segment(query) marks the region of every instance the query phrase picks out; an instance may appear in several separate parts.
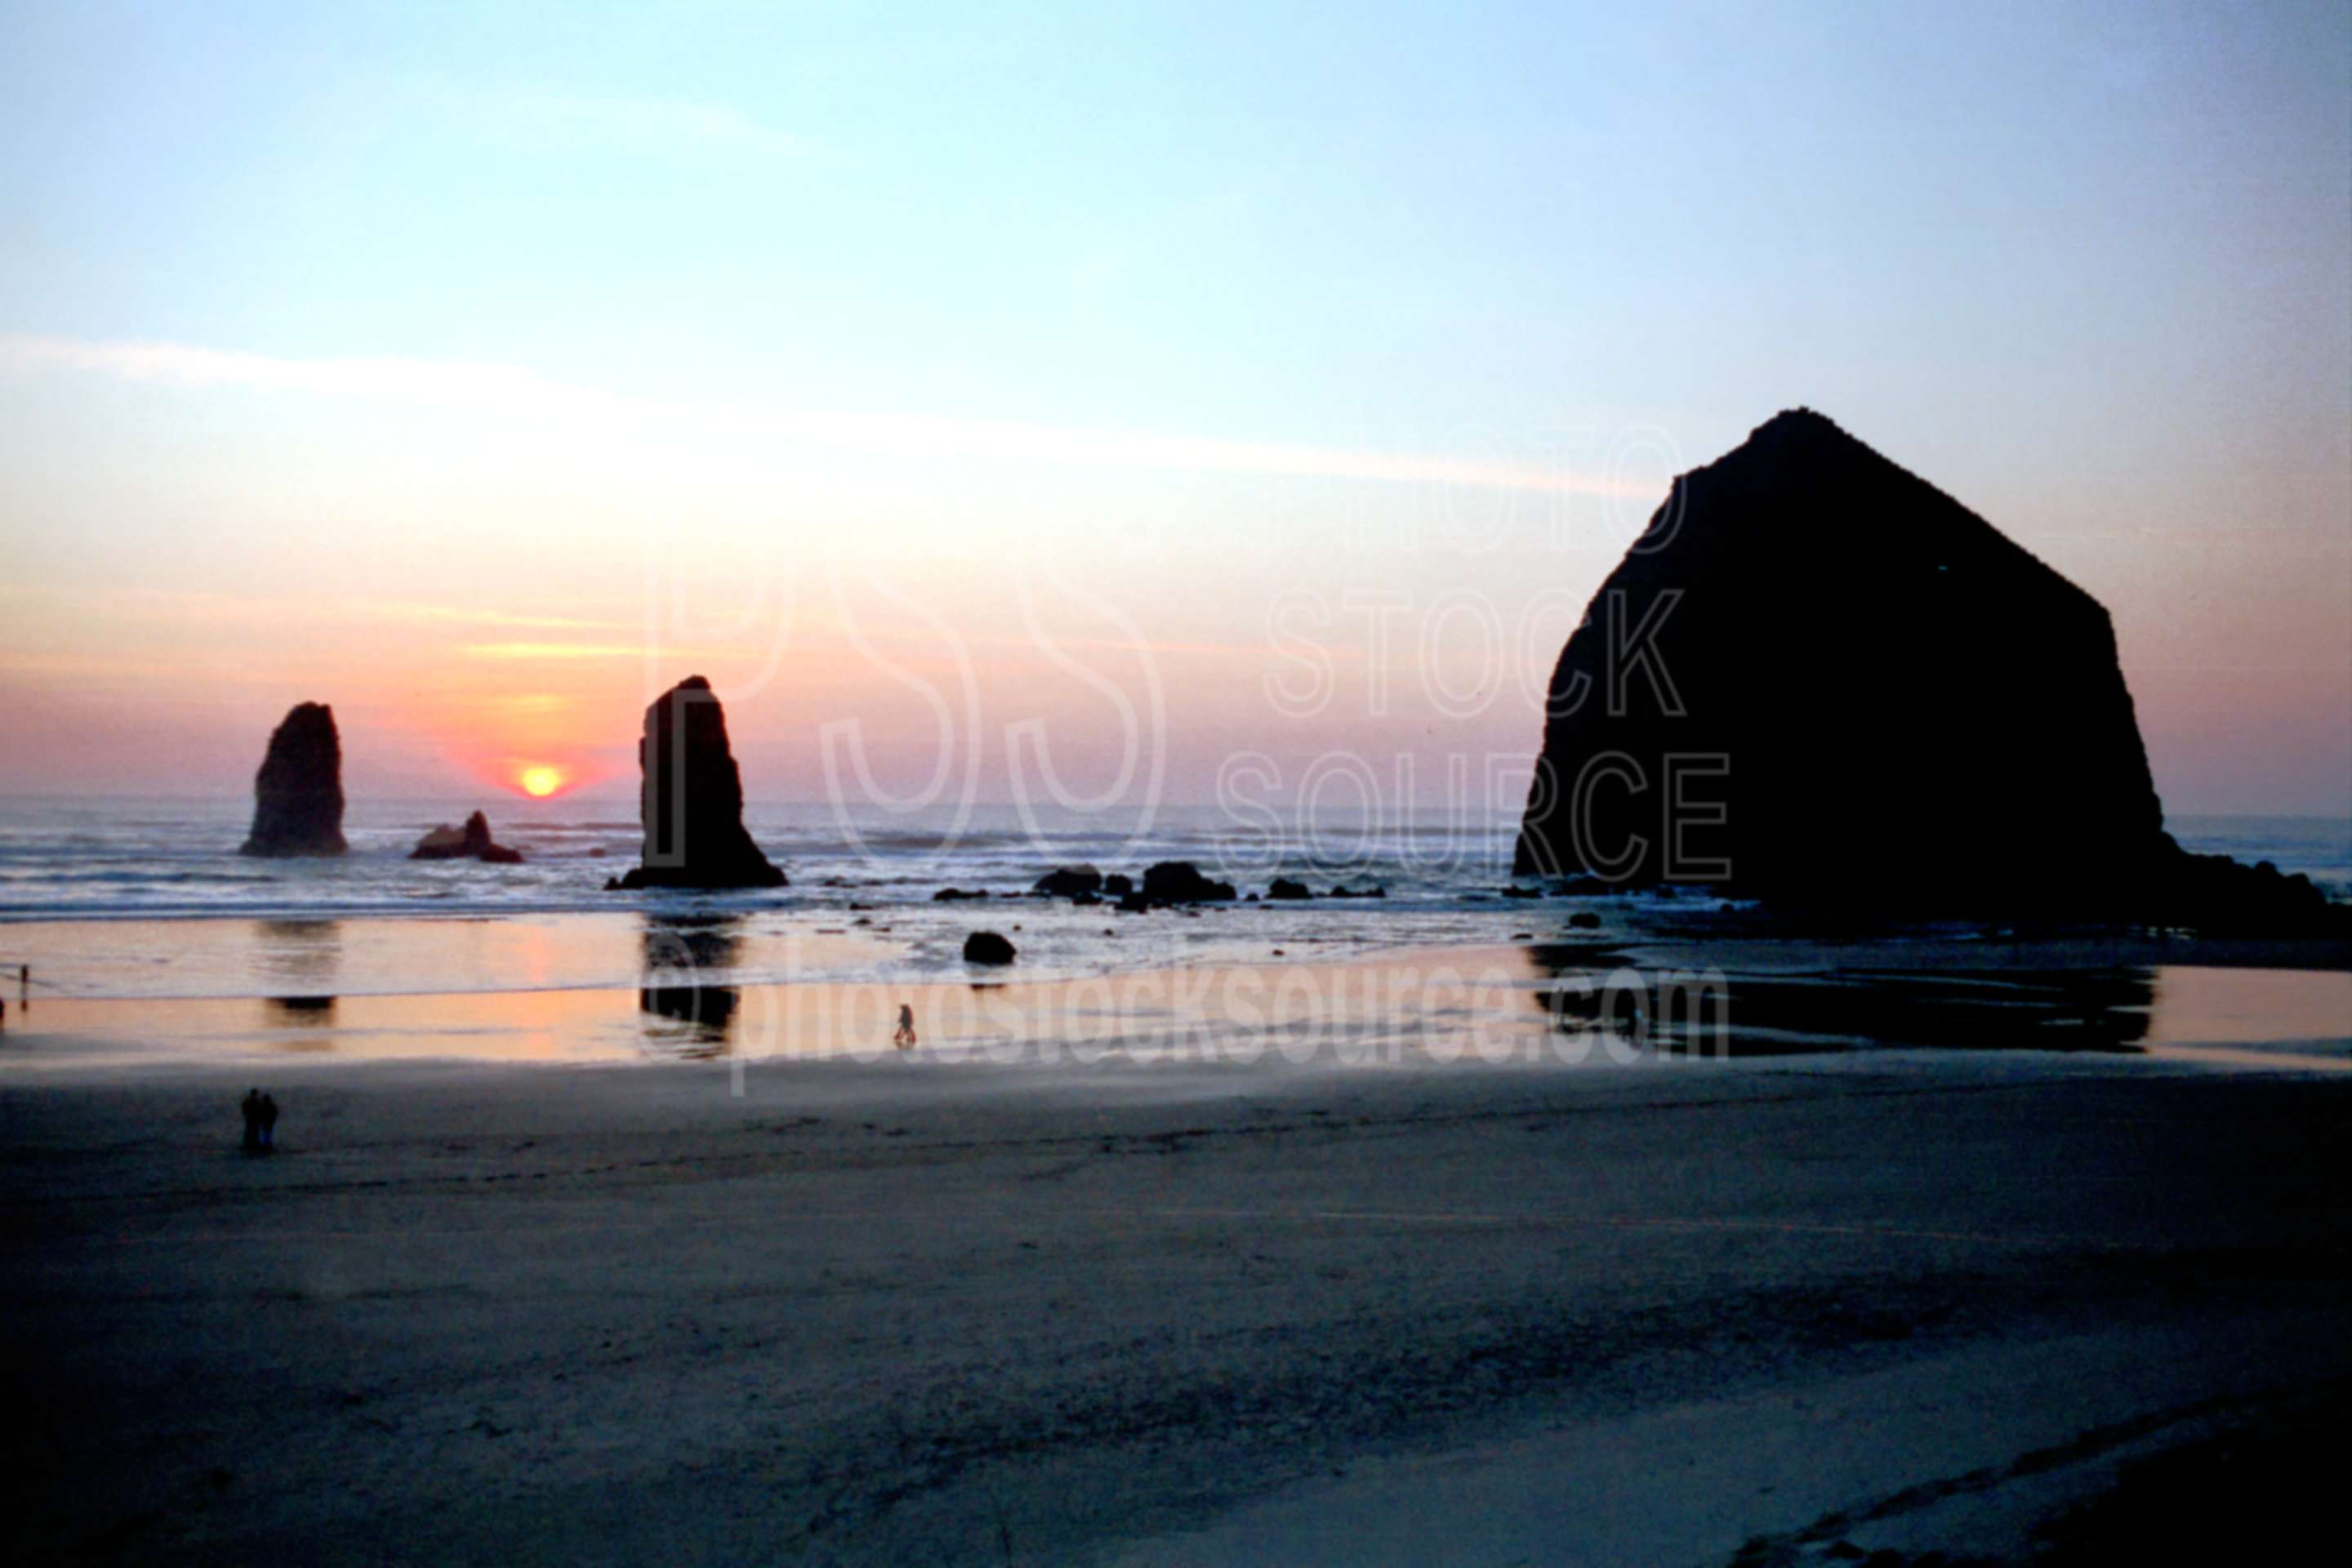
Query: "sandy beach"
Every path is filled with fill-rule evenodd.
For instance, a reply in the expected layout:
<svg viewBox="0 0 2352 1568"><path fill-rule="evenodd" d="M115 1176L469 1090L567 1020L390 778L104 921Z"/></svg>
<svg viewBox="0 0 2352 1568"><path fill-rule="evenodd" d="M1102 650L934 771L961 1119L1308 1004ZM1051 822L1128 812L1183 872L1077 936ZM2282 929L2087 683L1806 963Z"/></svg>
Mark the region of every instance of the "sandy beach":
<svg viewBox="0 0 2352 1568"><path fill-rule="evenodd" d="M2342 973L2181 969L2212 1025L2157 1010L2188 1050L1845 1049L1558 1061L1103 1053L1088 1062L934 1052L562 1066L429 1055L187 1049L126 1067L117 1042L12 1034L1 1089L12 1534L21 1560L898 1561L1776 1563L1880 1549L2009 1557L2100 1538L2099 1502L2167 1458L2340 1429L2351 1363L2341 1137L2352 1100L2352 1010L2337 1010ZM2244 985L2301 972L2306 1038L2208 1057ZM239 1156L233 1107L257 1077L287 1107L277 1155ZM1517 994L1500 1005L1546 1027L1547 1010Z"/></svg>

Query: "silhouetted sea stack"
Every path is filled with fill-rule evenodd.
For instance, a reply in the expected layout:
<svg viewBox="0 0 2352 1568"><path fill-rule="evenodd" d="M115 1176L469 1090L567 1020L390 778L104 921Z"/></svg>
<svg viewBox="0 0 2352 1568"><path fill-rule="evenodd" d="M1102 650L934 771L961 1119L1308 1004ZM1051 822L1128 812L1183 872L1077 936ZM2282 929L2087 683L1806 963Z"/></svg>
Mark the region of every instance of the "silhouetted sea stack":
<svg viewBox="0 0 2352 1568"><path fill-rule="evenodd" d="M722 709L706 679L697 675L678 683L646 709L640 748L643 864L608 885L623 889L666 887L709 889L782 887L788 882L784 873L769 862L743 828L740 775L729 740Z"/></svg>
<svg viewBox="0 0 2352 1568"><path fill-rule="evenodd" d="M348 847L341 828L344 802L340 778L340 742L331 706L307 702L295 706L273 732L255 784L256 807L252 828L239 853L257 857L332 856L344 854Z"/></svg>
<svg viewBox="0 0 2352 1568"><path fill-rule="evenodd" d="M2095 914L2144 918L2211 902L2202 889L2237 879L2181 853L2161 828L2162 816L2105 609L1957 501L1807 409L1780 414L1725 458L1681 477L1649 528L1606 580L1562 653L1552 680L1542 752L1515 856L1515 875L1597 873L1622 886L1703 881L1785 903L1911 913ZM2242 895L2291 917L2302 895L2273 900Z"/></svg>
<svg viewBox="0 0 2352 1568"><path fill-rule="evenodd" d="M410 859L429 860L472 858L493 864L520 864L522 858L519 851L494 843L485 813L477 811L469 816L461 830L443 824L425 834L411 852Z"/></svg>

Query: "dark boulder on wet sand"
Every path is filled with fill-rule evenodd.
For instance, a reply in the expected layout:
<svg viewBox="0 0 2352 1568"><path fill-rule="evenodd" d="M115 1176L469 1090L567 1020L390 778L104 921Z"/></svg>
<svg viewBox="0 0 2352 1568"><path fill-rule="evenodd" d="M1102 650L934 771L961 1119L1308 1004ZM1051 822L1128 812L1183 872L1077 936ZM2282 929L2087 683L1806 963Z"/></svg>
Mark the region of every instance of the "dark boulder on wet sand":
<svg viewBox="0 0 2352 1568"><path fill-rule="evenodd" d="M1275 878L1270 885L1266 896L1269 900L1289 901L1310 900L1314 895L1306 884L1289 879Z"/></svg>
<svg viewBox="0 0 2352 1568"><path fill-rule="evenodd" d="M348 847L341 828L344 800L340 777L341 755L339 735L330 705L304 702L294 707L273 732L255 782L256 810L250 833L239 853L257 857L335 856L344 854Z"/></svg>
<svg viewBox="0 0 2352 1568"><path fill-rule="evenodd" d="M425 834L411 852L410 859L433 860L469 858L494 864L520 864L523 858L519 851L494 843L485 813L478 811L469 816L462 829L441 825Z"/></svg>
<svg viewBox="0 0 2352 1568"><path fill-rule="evenodd" d="M1094 866L1082 864L1056 868L1039 879L1033 888L1034 892L1049 896L1076 899L1082 895L1099 894L1103 886L1104 877Z"/></svg>
<svg viewBox="0 0 2352 1568"><path fill-rule="evenodd" d="M1146 868L1139 891L1141 899L1150 903L1170 904L1235 900L1237 894L1233 885L1204 877L1192 862L1159 862Z"/></svg>
<svg viewBox="0 0 2352 1568"><path fill-rule="evenodd" d="M705 679L697 675L680 682L646 708L639 747L644 863L607 886L620 889L670 888L709 889L782 887L788 883L784 873L768 861L742 826L742 788L720 704Z"/></svg>
<svg viewBox="0 0 2352 1568"><path fill-rule="evenodd" d="M995 965L1010 964L1015 960L1015 948L1006 937L992 931L976 931L968 935L962 947L962 956L967 963Z"/></svg>

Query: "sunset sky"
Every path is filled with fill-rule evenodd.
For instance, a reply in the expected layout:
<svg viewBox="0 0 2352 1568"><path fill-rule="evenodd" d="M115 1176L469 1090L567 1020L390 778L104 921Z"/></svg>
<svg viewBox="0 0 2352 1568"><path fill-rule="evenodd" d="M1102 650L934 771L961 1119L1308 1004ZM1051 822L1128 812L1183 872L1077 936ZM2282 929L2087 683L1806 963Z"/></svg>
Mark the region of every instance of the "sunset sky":
<svg viewBox="0 0 2352 1568"><path fill-rule="evenodd" d="M1382 787L1443 805L1451 769L1510 801L1538 741L1540 687L1578 611L1680 470L1714 458L1780 408L1807 404L1967 503L2110 606L2160 790L2170 810L2352 814L2352 11L2340 4L1431 7L677 5L655 16L573 6L5 5L0 36L0 793L245 791L270 725L300 699L335 705L352 795L513 792L532 767L603 795L633 790L637 714L655 690L696 672L720 690L754 795L810 799L836 785L998 799L1038 786L1040 745L1066 794L1208 799L1232 757L1263 752L1292 788L1325 752L1360 755Z"/></svg>

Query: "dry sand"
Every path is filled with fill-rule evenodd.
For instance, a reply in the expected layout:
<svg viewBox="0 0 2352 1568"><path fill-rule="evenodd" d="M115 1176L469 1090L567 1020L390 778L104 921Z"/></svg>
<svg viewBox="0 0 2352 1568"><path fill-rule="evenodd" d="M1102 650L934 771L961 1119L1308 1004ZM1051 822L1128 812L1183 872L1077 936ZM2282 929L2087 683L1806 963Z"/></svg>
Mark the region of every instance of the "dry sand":
<svg viewBox="0 0 2352 1568"><path fill-rule="evenodd" d="M1089 1068L905 1059L762 1062L735 1096L723 1062L602 1068L280 1058L267 1080L288 1108L277 1156L239 1157L232 1110L254 1068L223 1061L0 1073L11 1560L667 1562L1799 1562L1879 1549L2016 1555L2155 1455L2339 1426L2352 1356L2345 1139L2352 1078L2282 1056L2252 1071L2103 1055L1895 1051L1580 1068L1107 1062ZM2232 1519L2233 1541L2259 1556L2268 1517Z"/></svg>

